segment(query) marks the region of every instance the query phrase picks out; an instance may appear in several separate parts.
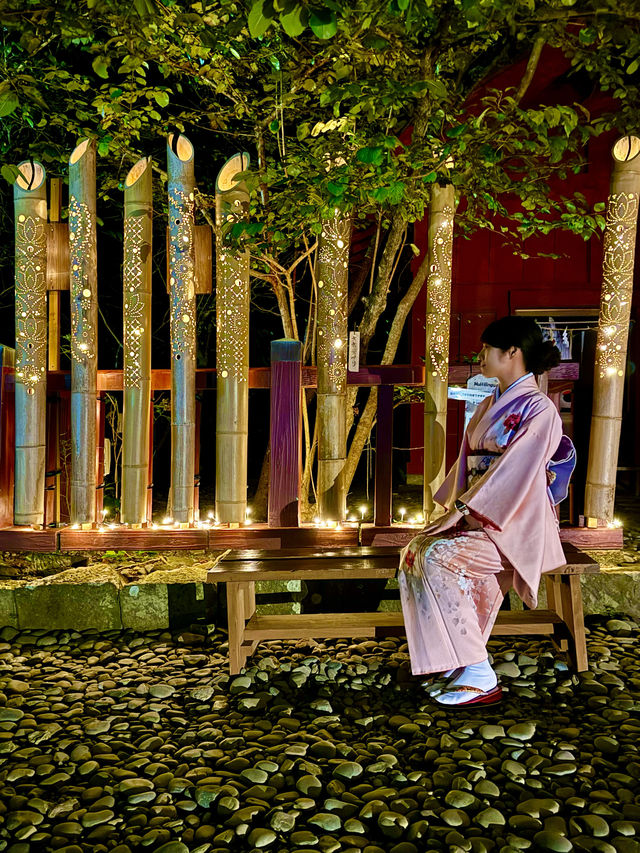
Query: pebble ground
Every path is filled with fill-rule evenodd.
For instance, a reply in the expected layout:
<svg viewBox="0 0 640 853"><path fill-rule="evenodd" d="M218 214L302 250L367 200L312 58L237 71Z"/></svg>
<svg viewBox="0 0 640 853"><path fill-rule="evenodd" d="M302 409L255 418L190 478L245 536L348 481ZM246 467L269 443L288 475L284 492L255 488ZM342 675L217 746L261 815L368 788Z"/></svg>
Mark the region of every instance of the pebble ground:
<svg viewBox="0 0 640 853"><path fill-rule="evenodd" d="M590 671L575 677L548 641L512 637L489 644L506 696L497 708L445 710L433 706L409 671L404 638L304 645L282 642L261 646L245 673L231 678L226 667L226 636L212 627L193 626L189 632L42 633L0 629L0 850L18 853L33 851L195 853L246 851L349 853L424 853L428 851L590 851L640 853L640 629L630 618L590 621Z"/></svg>

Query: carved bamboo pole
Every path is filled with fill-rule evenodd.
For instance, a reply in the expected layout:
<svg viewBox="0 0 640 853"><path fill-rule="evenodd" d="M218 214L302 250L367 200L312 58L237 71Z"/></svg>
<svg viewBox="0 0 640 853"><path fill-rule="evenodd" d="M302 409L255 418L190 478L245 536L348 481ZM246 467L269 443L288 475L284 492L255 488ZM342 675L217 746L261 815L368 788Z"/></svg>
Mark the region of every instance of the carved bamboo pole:
<svg viewBox="0 0 640 853"><path fill-rule="evenodd" d="M318 456L318 511L321 518L339 521L344 520L346 512L346 492L344 474L346 462L347 420L346 407L347 403L348 283L348 267L351 230L351 221L336 210L333 217L324 221L319 243L315 275L318 291L317 304L317 390Z"/></svg>
<svg viewBox="0 0 640 853"><path fill-rule="evenodd" d="M46 176L44 167L39 162L27 161L18 165L19 174L14 184L15 235L15 322L16 344L15 403L15 478L14 521L16 525L44 525L44 516L46 441L46 392L47 314L46 266L47 258L47 215Z"/></svg>
<svg viewBox="0 0 640 853"><path fill-rule="evenodd" d="M428 253L429 272L427 282L425 376L424 429L424 518L429 519L436 507L433 496L445 477L446 428L449 352L453 227L455 207L455 193L453 185L442 186L433 183L429 208Z"/></svg>
<svg viewBox="0 0 640 853"><path fill-rule="evenodd" d="M147 521L147 498L150 433L149 429L151 394L151 310L152 238L152 181L151 158L139 159L128 174L125 181L124 254L123 275L123 327L124 335L123 422L122 481L121 522L139 526Z"/></svg>
<svg viewBox="0 0 640 853"><path fill-rule="evenodd" d="M186 524L194 522L195 420L196 313L194 266L194 151L191 143L184 135L170 134L167 143L169 214L169 263L171 312L170 319L172 363L171 415L172 441L170 512L175 522Z"/></svg>
<svg viewBox="0 0 640 853"><path fill-rule="evenodd" d="M612 149L613 169L607 207L604 243L603 273L594 380L593 402L584 513L590 526L613 521L616 480L622 413L629 324L631 307L640 185L640 138L633 136L625 136L617 141Z"/></svg>
<svg viewBox="0 0 640 853"><path fill-rule="evenodd" d="M71 345L71 522L79 524L90 524L94 522L97 479L96 432L97 368L97 261L96 238L96 149L94 140L84 140L74 149L69 162L69 235L70 257Z"/></svg>
<svg viewBox="0 0 640 853"><path fill-rule="evenodd" d="M216 259L217 368L216 389L216 512L218 521L225 523L241 523L245 521L247 494L248 407L250 286L248 253L235 251L227 245L221 229L225 222L246 216L250 196L243 180L237 181L234 176L248 168L249 156L245 153L238 153L228 160L218 174L216 185L216 221L218 232Z"/></svg>

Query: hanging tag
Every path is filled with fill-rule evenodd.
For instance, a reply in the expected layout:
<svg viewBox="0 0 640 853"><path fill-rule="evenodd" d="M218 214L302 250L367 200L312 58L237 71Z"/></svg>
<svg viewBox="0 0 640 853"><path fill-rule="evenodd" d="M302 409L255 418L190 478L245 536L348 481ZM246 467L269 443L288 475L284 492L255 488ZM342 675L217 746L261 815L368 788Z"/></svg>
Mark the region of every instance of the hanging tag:
<svg viewBox="0 0 640 853"><path fill-rule="evenodd" d="M353 331L349 333L349 343L348 366L349 371L354 372L359 371L360 347L360 333L357 331Z"/></svg>

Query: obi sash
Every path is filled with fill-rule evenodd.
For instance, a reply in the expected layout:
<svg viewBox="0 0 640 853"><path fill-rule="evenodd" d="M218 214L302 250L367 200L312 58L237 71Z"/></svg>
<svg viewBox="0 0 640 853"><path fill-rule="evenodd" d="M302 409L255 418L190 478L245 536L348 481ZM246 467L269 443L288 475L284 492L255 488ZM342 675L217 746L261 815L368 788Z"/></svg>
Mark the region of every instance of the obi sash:
<svg viewBox="0 0 640 853"><path fill-rule="evenodd" d="M502 454L490 451L484 451L480 453L467 455L467 489L469 489L480 477L484 475L491 466Z"/></svg>

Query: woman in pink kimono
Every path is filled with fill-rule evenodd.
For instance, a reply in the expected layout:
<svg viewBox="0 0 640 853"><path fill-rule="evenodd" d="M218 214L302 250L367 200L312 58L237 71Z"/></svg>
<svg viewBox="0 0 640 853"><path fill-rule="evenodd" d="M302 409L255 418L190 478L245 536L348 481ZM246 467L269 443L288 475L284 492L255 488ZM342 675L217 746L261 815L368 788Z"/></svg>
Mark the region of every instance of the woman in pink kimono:
<svg viewBox="0 0 640 853"><path fill-rule="evenodd" d="M479 405L468 425L458 459L434 498L447 509L445 514L419 534L403 551L399 575L399 585L413 674L437 674L442 691L430 690L435 701L443 705L493 704L501 699L501 689L488 659L486 644L505 593L512 585L528 607L536 607L540 574L565 564L546 468L561 443L562 422L551 400L539 390L535 377L559 363L560 353L551 342L542 340L541 330L531 318L512 316L492 322L483 333L479 361L482 375L499 379L497 389Z"/></svg>

